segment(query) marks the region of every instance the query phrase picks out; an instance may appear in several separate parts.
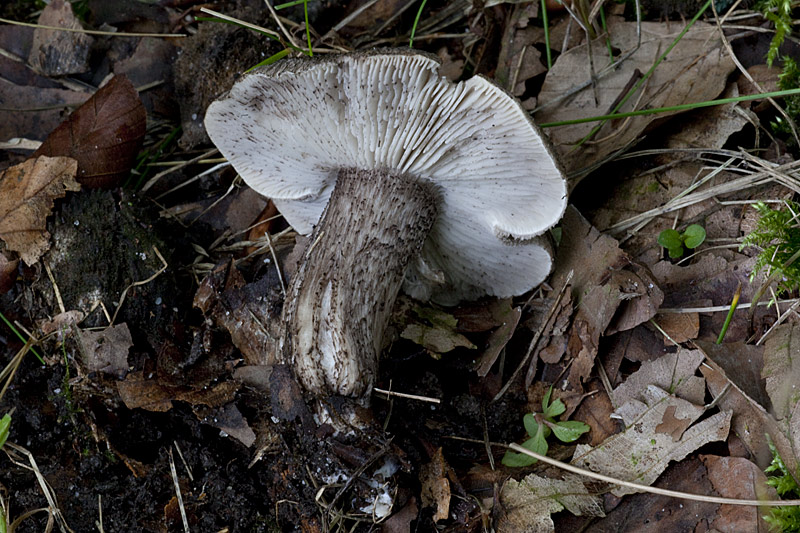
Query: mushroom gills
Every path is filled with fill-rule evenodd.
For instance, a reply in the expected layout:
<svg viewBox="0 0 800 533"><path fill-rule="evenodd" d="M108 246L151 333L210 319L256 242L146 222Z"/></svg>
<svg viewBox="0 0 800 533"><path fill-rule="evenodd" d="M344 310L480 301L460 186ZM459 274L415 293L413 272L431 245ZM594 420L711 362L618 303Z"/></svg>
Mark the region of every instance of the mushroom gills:
<svg viewBox="0 0 800 533"><path fill-rule="evenodd" d="M377 363L386 326L409 263L417 257L436 219L440 195L435 185L428 180L386 169L372 170L340 169L329 201L320 221L314 229L297 271L291 281L284 306L285 327L282 341L284 362L292 366L298 379L306 389L322 396L329 394L362 397L368 395L377 375Z"/></svg>

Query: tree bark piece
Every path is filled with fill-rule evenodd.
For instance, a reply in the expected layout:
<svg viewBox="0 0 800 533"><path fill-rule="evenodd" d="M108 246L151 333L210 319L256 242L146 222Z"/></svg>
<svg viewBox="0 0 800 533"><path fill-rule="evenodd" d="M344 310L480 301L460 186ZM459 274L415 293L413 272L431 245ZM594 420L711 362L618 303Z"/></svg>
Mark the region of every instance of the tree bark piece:
<svg viewBox="0 0 800 533"><path fill-rule="evenodd" d="M409 262L419 253L437 216L438 192L433 184L415 177L390 171L341 169L327 207L309 240L309 245L288 290L284 311L285 328L281 345L285 362L293 366L298 380L308 391L321 396L332 394L356 397L369 394L377 373L377 362L386 325Z"/></svg>

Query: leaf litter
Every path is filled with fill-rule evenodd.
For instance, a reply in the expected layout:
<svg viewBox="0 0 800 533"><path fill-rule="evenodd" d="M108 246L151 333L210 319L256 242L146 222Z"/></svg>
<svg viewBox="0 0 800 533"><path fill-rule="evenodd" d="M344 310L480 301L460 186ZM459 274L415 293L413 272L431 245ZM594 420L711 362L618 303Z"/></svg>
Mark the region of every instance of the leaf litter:
<svg viewBox="0 0 800 533"><path fill-rule="evenodd" d="M176 166L153 183L159 214L195 240L192 260L179 260L196 279L183 279L189 298L156 304L137 274L121 284L132 287L125 306L147 299L148 320L130 314L117 324L90 330L83 321L99 308L55 312L54 297L26 307L48 342L59 342L70 356L49 358L51 372L65 364L79 372L70 389L89 413L90 433L137 475L155 476L165 463L154 458L176 426L194 428L177 438L190 451L180 483L186 493L144 513L152 523L171 523L183 498L190 517L212 531L227 526L217 505L226 501L216 487L234 485L251 522L261 512L283 526L301 523L311 532L343 521L371 520L358 509L376 509L375 478L390 485L398 468L416 475L419 488L401 486L384 531L412 531L436 526L473 532L486 523L504 531L566 531L579 522L604 532L621 513L632 513L639 531L701 516L714 529L764 530L760 508L666 500L538 467L535 472L498 468L500 447L491 441L513 442L521 436L521 419L551 382L566 407L560 422L586 421L592 429L576 446L551 446L550 455L623 479L742 499L774 499L760 470L772 459L764 435L769 434L789 468L797 470L796 398L791 394L793 321L770 331L763 348L744 343L768 330L777 312L760 305L753 321L739 311L721 348L713 344L736 284L744 283L743 302L753 297L759 280L749 283L754 251L738 249L738 240L756 218L747 203L796 191L797 168L774 146L756 156L728 148L734 135L738 144L747 123L760 128L759 104L732 104L687 113L668 122L665 114L611 120L576 151L595 123L551 127L547 130L577 184L587 170L636 146L644 151L614 162L582 182L563 221L553 277L533 294L511 300L478 302L451 309L399 306L384 370L389 388L443 399L433 407L394 397L372 403L388 431L343 442L326 423L318 427L299 393L270 397L270 384L289 378L270 362L277 351L283 276L291 274L290 239L278 220L255 231L265 200L254 200L232 175L208 170L213 157L175 151L168 141L170 85L140 98L122 71L147 84L168 76L172 46L143 40L109 54L117 75L59 127L39 110L34 121L10 114L0 127L10 137L48 138L37 154L75 156L79 181L114 189L129 176L143 140L149 153L180 161L145 161ZM491 11L477 11L466 4L425 9L416 38L447 61L453 78L467 69L498 80L543 122L605 114L674 41L682 23L625 21L618 6L606 13L607 30L589 46L569 15L551 14L551 49L561 52L548 72L539 4L500 3ZM752 90L739 78L728 80L734 66L714 24L697 22L621 110L695 102ZM217 49L235 50L250 38L230 27L218 31L205 24L184 49L177 84L185 147L202 142L201 111L249 62L196 84L196 65L227 61ZM64 191L78 186L65 177L32 221L18 224L23 188L11 188L0 227L29 229L29 243L19 244L3 232L0 291L14 298L35 273L18 266L15 253L34 267L51 243L47 223L72 212ZM33 47L13 49L32 60L9 79L42 102L74 105L90 94L83 85L52 77L60 69L81 71L83 35L60 33L49 57L39 30ZM334 30L316 18L326 43L395 43L389 33L403 31L402 5L387 1ZM661 229L683 230L693 224L703 225L709 237L684 264L669 261L656 241ZM161 6L107 20L129 30L148 15L172 31L177 12ZM63 292L69 305L75 279L63 276L66 265L48 259L50 293ZM148 447L126 446L119 418L138 421ZM430 37L462 23L470 24L462 37ZM6 166L12 174L47 160L39 157L13 168L14 153ZM269 25L269 13L252 6L242 10ZM368 457L384 457L387 463L367 473ZM767 87L776 75L749 67ZM23 70L43 67L50 57L49 77ZM301 450L315 449L317 456L298 464ZM110 513L124 512L125 500L115 497ZM20 102L10 91L5 106L34 107ZM63 231L55 239L59 255L68 241ZM202 193L174 185L196 180ZM230 435L240 448L216 446ZM41 293L28 292L20 301L40 301ZM287 430L289 420L301 420L297 434ZM49 10L69 8L69 2L51 2ZM36 433L21 421L17 435ZM94 503L96 494L91 488L80 497ZM203 484L190 476L203 465ZM48 171L37 179L56 179L60 173ZM131 201L116 189L118 206ZM135 221L157 233L157 223ZM79 520L68 502L67 519ZM287 499L302 503L272 508ZM235 480L217 473L239 472ZM89 85L101 86L99 73Z"/></svg>

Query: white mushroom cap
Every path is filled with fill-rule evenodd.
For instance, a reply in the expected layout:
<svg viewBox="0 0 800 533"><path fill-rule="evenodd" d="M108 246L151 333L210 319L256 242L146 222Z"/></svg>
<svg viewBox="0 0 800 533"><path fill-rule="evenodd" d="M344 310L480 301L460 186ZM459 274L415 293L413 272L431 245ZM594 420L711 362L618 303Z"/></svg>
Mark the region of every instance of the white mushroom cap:
<svg viewBox="0 0 800 533"><path fill-rule="evenodd" d="M444 304L485 294L503 297L521 294L541 283L551 270L552 258L545 240L537 237L554 225L563 215L567 199L566 181L543 135L516 101L495 84L480 76L453 85L438 73L439 63L433 56L402 50L386 50L377 52L330 56L319 60L287 59L245 75L226 96L210 105L204 121L209 135L251 188L272 199L285 218L299 233L308 234L321 216L340 168L390 169L435 182L442 194L438 217L419 259L410 267L405 288L413 297L430 296Z"/></svg>

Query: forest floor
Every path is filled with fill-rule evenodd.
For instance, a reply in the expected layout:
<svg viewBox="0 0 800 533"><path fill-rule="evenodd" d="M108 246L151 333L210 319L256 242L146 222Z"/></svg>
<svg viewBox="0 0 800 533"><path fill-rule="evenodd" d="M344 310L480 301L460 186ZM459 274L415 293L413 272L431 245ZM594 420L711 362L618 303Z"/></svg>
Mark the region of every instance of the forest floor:
<svg viewBox="0 0 800 533"><path fill-rule="evenodd" d="M797 133L785 115L786 101L739 97L778 91L783 57L800 57L798 42L788 37L767 67L775 23L751 8L692 2L645 2L638 21L634 2L575 2L570 11L553 5L545 17L539 2L435 0L422 4L398 0L317 0L272 12L262 0L198 1L13 0L0 9L0 256L0 412L10 424L0 457L0 510L12 532L308 531L505 531L769 531L769 506L724 504L718 499L778 500L765 471L779 452L789 486L798 471L800 343L794 344L798 300L789 261L781 278L756 263L770 241L742 246L769 208L785 214L800 186ZM487 298L446 308L400 296L394 308L376 385L362 430L344 433L312 421L290 377L261 363L280 335L283 298L298 235L280 219L272 203L249 188L211 143L202 126L206 108L251 67L287 49L297 57L310 41L315 55L409 44L413 28L413 46L441 58L440 74L455 82L482 74L515 96L548 136L569 178L570 206L552 236L557 243L553 273L543 285L516 299ZM697 495L690 500L603 482L507 452L511 442L615 479ZM273 38L201 13L201 6L267 29ZM564 124L575 119L662 108L659 112ZM672 228L674 255L659 244L661 233ZM779 246L769 261L790 257L794 249ZM690 105L724 98L732 100L713 106ZM728 311L737 294L739 306L727 324Z"/></svg>

